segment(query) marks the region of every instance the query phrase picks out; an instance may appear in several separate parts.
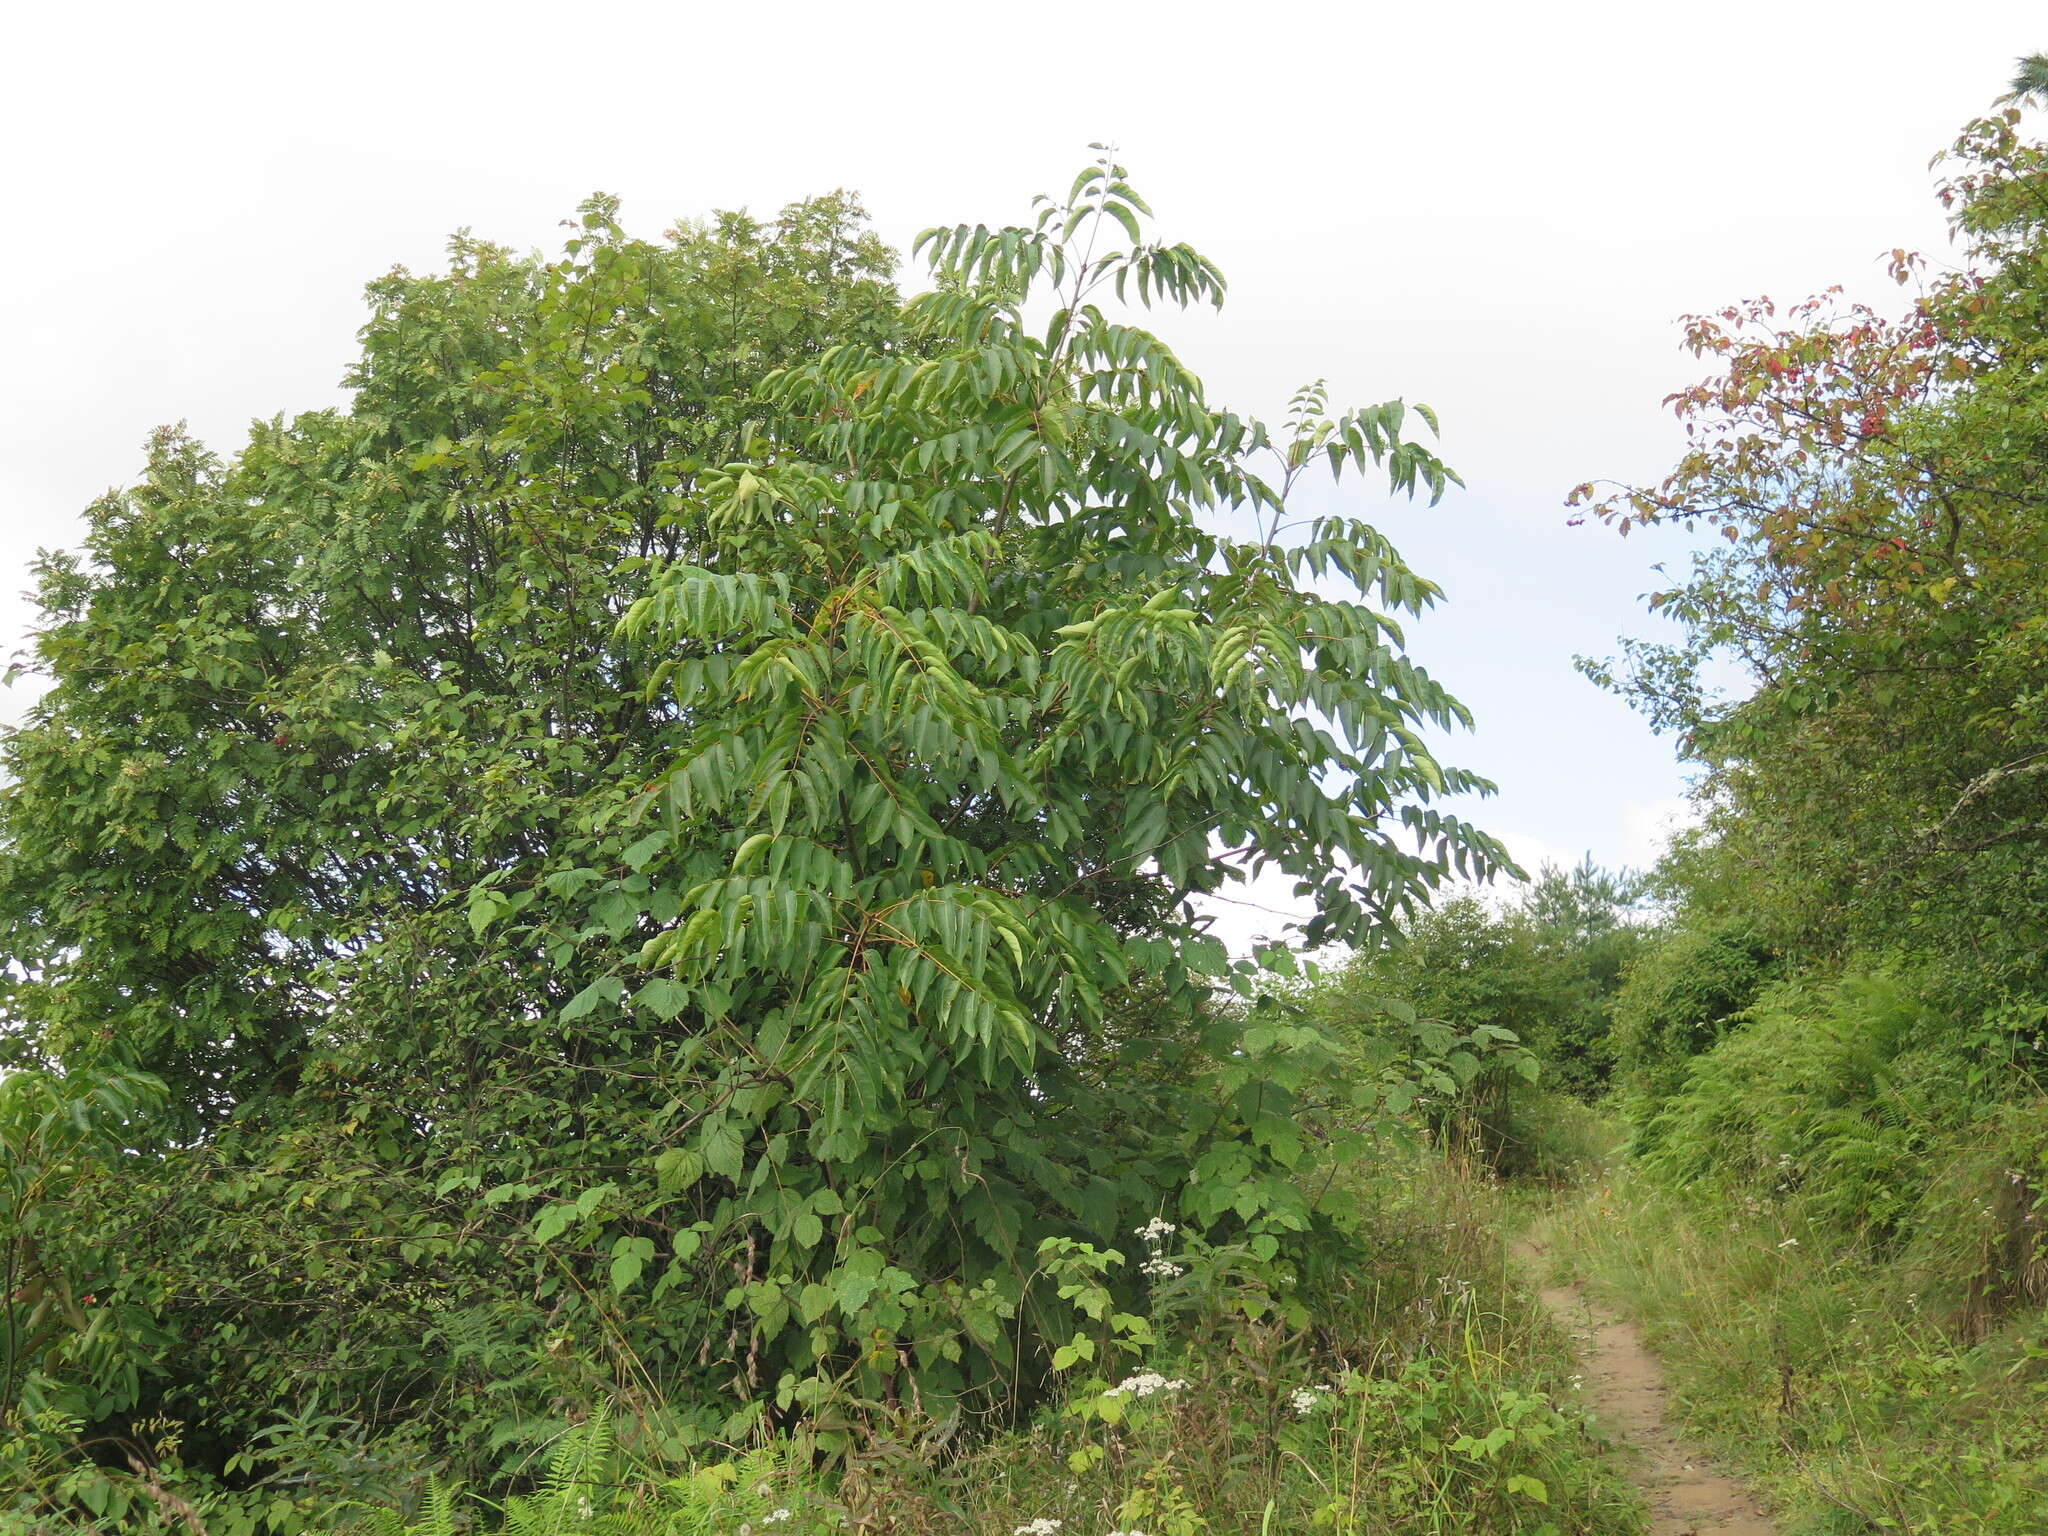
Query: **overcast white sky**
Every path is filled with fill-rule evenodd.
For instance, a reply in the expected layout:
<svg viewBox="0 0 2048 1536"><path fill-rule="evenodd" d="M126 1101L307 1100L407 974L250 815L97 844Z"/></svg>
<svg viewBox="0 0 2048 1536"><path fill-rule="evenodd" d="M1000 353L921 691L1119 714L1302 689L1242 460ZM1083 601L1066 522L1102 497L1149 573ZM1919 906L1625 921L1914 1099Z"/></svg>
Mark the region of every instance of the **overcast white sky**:
<svg viewBox="0 0 2048 1536"><path fill-rule="evenodd" d="M1161 324L1225 401L1274 412L1298 382L1325 375L1340 402L1406 395L1442 412L1448 457L1471 486L1433 511L1373 506L1401 548L1450 595L1415 644L1480 718L1456 754L1503 787L1476 815L1524 856L1644 862L1682 782L1667 745L1573 673L1571 658L1646 627L1636 601L1682 544L1566 527L1560 499L1580 479L1660 475L1677 440L1660 398L1691 376L1676 317L1754 293L1795 296L1832 283L1895 303L1876 257L1896 245L1947 250L1925 162L2003 89L2016 55L2048 48L2048 9L2036 3L1482 3L1042 4L484 4L189 1L185 4L34 6L12 15L0 116L0 337L0 641L11 652L32 618L18 594L35 547L69 542L82 504L132 475L147 431L178 418L227 451L253 418L337 402L366 279L396 263L429 268L456 226L514 244L553 245L558 221L597 188L623 195L629 224L653 234L675 217L742 205L761 211L836 185L857 188L895 244L929 223L1020 218L1031 193L1063 187L1093 139L1115 142L1163 224L1220 262L1233 286L1222 317ZM20 716L27 687L0 696L0 723Z"/></svg>

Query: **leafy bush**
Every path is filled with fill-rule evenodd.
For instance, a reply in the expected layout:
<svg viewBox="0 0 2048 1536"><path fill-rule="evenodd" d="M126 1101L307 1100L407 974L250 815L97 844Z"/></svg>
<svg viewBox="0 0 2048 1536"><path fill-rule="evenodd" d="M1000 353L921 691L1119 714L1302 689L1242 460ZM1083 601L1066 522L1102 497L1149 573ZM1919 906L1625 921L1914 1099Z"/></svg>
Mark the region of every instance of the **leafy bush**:
<svg viewBox="0 0 2048 1536"><path fill-rule="evenodd" d="M1874 1227L1886 1229L1897 1210L1865 1205L1863 1197L1911 1199L1905 1164L1915 1156L1933 1107L1896 1079L1892 1064L1909 1045L1954 1031L1924 1000L1917 983L1885 972L1853 973L1833 983L1785 983L1765 995L1737 1028L1688 1065L1688 1077L1643 1126L1638 1143L1649 1165L1673 1181L1828 1190L1832 1208L1847 1217L1862 1211Z"/></svg>
<svg viewBox="0 0 2048 1536"><path fill-rule="evenodd" d="M147 1320L94 1293L116 1258L94 1225L99 1209L113 1198L125 1129L163 1097L163 1084L143 1073L14 1071L0 1076L0 1413L18 1408L36 1416L104 1413L108 1399L51 1391L52 1380L76 1373L102 1380L109 1396L133 1395L139 1383L139 1364L131 1352L133 1342L161 1342Z"/></svg>
<svg viewBox="0 0 2048 1536"><path fill-rule="evenodd" d="M1305 1006L1373 1060L1432 1030L1456 1089L1439 1082L1428 1107L1428 1123L1447 1144L1462 1145L1495 1171L1561 1179L1597 1157L1605 1137L1573 1103L1601 1093L1611 1067L1610 1018L1616 994L1635 954L1651 940L1634 918L1635 886L1630 879L1601 872L1589 863L1571 871L1547 868L1511 902L1495 907L1474 894L1460 895L1419 914L1389 941L1351 956L1305 989Z"/></svg>
<svg viewBox="0 0 2048 1536"><path fill-rule="evenodd" d="M2048 1143L2040 1082L2014 1073L2001 1028L1986 1032L1930 1003L1930 978L1866 969L1827 983L1780 984L1752 1008L1750 1019L1695 1062L1687 1082L1638 1133L1645 1169L1676 1188L1714 1191L1786 1209L1834 1242L1900 1256L1925 1298L1972 1331L2005 1307L2048 1298L2048 1235L2040 1212Z"/></svg>
<svg viewBox="0 0 2048 1536"><path fill-rule="evenodd" d="M1208 934L1188 898L1269 866L1315 895L1310 940L1361 940L1421 900L1447 870L1484 874L1500 849L1430 802L1481 785L1430 756L1419 732L1463 719L1459 704L1402 656L1395 618L1436 596L1369 525L1337 515L1290 523L1285 499L1304 474L1382 471L1405 493L1450 482L1399 401L1338 415L1310 388L1276 431L1217 408L1165 345L1104 306L1221 302L1223 279L1197 252L1149 236L1144 203L1106 159L1025 227L930 234L934 289L898 307L884 253L843 196L641 242L597 199L557 261L458 240L446 275L379 281L350 409L260 425L232 462L165 433L139 486L92 509L85 553L45 563L39 658L54 684L7 746L0 804L0 930L15 1060L153 1073L167 1096L131 1121L93 1209L66 1208L112 1322L32 1383L119 1458L140 1418L178 1419L188 1462L252 1486L279 1475L300 1423L366 1456L416 1435L473 1485L512 1486L580 1405L606 1400L674 1449L801 1424L828 1455L910 1422L967 1434L1012 1421L1048 1390L1077 1318L1035 1255L1048 1239L1107 1248L1154 1215L1196 1227L1304 1285L1359 1255L1302 1121L1336 1095L1368 1123L1415 1093L1392 1061L1354 1094L1334 1044ZM1221 505L1258 522L1252 539L1205 531ZM1144 1302L1128 1269L1111 1280L1119 1314Z"/></svg>
<svg viewBox="0 0 2048 1536"><path fill-rule="evenodd" d="M1346 1174L1372 1228L1367 1256L1354 1274L1328 1277L1308 1295L1277 1293L1255 1256L1156 1220L1129 1235L1122 1263L1086 1246L1062 1246L1053 1266L1078 1295L1109 1309L1104 1277L1121 1268L1145 1269L1154 1326L1118 1334L1121 1346L1070 1361L1065 1392L1022 1430L952 1452L870 1442L834 1478L821 1480L788 1441L681 1471L619 1464L611 1498L592 1497L592 1516L618 1530L798 1532L874 1528L903 1533L1136 1530L1180 1533L1323 1529L1362 1535L1627 1536L1641 1528L1634 1500L1599 1453L1600 1441L1565 1387L1569 1360L1513 1285L1486 1193L1445 1165L1390 1144L1374 1167ZM569 1478L539 1503L573 1513L582 1506ZM411 1528L387 1517L383 1529L441 1536L434 1512Z"/></svg>
<svg viewBox="0 0 2048 1536"><path fill-rule="evenodd" d="M1643 948L1626 971L1615 998L1613 1049L1621 1081L1637 1104L1637 1114L1653 1114L1666 1096L1684 1081L1692 1058L1709 1049L1742 1015L1774 973L1772 953L1744 923L1679 920Z"/></svg>

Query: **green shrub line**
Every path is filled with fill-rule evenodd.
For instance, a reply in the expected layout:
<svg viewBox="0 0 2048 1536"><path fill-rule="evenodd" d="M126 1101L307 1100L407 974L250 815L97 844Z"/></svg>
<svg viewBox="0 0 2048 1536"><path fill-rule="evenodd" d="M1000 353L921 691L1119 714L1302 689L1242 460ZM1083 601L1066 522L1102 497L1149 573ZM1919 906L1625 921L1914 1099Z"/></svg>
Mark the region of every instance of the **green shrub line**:
<svg viewBox="0 0 2048 1536"><path fill-rule="evenodd" d="M1367 1263L1310 1298L1276 1296L1256 1259L1159 1222L1131 1235L1131 1260L1151 1266L1153 1327L1129 1317L1103 1359L1075 1359L1060 1393L1026 1428L973 1442L927 1422L875 1438L828 1467L811 1439L776 1436L680 1458L662 1452L658 1435L605 1402L561 1421L527 1491L489 1500L449 1482L418 1445L356 1445L311 1434L278 1452L259 1488L236 1492L178 1462L176 1425L156 1425L148 1471L127 1477L77 1468L62 1423L0 1444L8 1486L54 1510L100 1504L99 1516L0 1515L0 1531L95 1530L247 1536L268 1529L404 1536L737 1532L810 1536L853 1529L1191 1536L1208 1532L1329 1530L1345 1536L1637 1536L1641 1508L1576 1401L1572 1354L1534 1305L1501 1244L1511 1195L1463 1162L1397 1145L1346 1176L1365 1218ZM1078 1244L1053 1262L1081 1301L1109 1307L1106 1255ZM360 1493L344 1498L337 1459L352 1451Z"/></svg>

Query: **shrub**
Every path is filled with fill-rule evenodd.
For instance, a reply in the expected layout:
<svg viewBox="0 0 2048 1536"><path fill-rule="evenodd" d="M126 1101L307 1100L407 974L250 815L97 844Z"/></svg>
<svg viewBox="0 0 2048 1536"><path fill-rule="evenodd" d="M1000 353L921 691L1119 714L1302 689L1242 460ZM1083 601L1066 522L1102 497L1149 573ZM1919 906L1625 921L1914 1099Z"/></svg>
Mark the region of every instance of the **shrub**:
<svg viewBox="0 0 2048 1536"><path fill-rule="evenodd" d="M1614 1004L1614 1055L1624 1085L1646 1113L1654 1113L1662 1099L1683 1082L1691 1059L1708 1049L1738 1020L1773 974L1773 955L1745 925L1727 922L1681 923L1646 946L1627 969Z"/></svg>

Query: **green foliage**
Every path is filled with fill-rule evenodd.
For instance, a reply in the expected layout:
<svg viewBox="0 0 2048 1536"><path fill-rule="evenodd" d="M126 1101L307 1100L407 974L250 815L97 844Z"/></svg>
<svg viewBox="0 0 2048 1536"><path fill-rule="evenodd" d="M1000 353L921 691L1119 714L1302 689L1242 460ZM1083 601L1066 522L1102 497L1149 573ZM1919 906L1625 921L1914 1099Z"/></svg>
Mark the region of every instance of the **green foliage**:
<svg viewBox="0 0 2048 1536"><path fill-rule="evenodd" d="M1642 947L1615 994L1613 1009L1613 1050L1620 1077L1633 1096L1638 1116L1653 1113L1683 1081L1693 1058L1707 1050L1740 1019L1773 973L1773 957L1749 926L1739 921L1719 921L1688 913Z"/></svg>
<svg viewBox="0 0 2048 1536"><path fill-rule="evenodd" d="M1098 1309L1121 1345L1071 1362L1066 1389L1022 1429L974 1440L932 1424L916 1440L872 1437L831 1469L819 1468L815 1438L801 1431L685 1455L649 1436L647 1423L598 1411L552 1436L528 1491L494 1501L410 1466L354 1493L318 1455L321 1427L309 1424L292 1468L271 1488L231 1491L183 1466L175 1426L137 1425L135 1473L65 1465L76 1425L46 1424L48 1453L25 1462L0 1438L14 1515L0 1514L0 1532L114 1528L127 1532L341 1531L349 1536L539 1536L545 1532L652 1533L891 1531L900 1536L1015 1530L1058 1519L1070 1530L1223 1531L1333 1529L1365 1536L1635 1536L1640 1513L1570 1391L1571 1355L1542 1324L1500 1249L1498 1195L1434 1156L1391 1142L1340 1176L1364 1226L1358 1263L1307 1282L1283 1285L1248 1244L1220 1244L1155 1217L1125 1236L1126 1257L1078 1243L1052 1244L1045 1265L1088 1314ZM1105 1278L1128 1268L1143 1280L1147 1317L1116 1317ZM75 1493L90 1477L100 1503L81 1509Z"/></svg>
<svg viewBox="0 0 2048 1536"><path fill-rule="evenodd" d="M1393 1052L1404 1062L1414 1047L1442 1063L1427 1117L1437 1133L1465 1142L1496 1171L1561 1176L1595 1152L1598 1141L1559 1094L1588 1099L1603 1091L1612 1066L1612 1016L1617 995L1648 935L1635 916L1636 884L1587 864L1569 871L1547 866L1511 903L1497 907L1469 893L1441 903L1406 923L1396 941L1358 952L1305 993L1309 1010L1355 1043L1368 1067Z"/></svg>
<svg viewBox="0 0 2048 1536"><path fill-rule="evenodd" d="M1965 1330L1922 1292L1931 1289L1926 1261L1950 1262L1917 1247L1905 1256L1883 1256L1835 1245L1794 1197L1694 1187L1680 1194L1625 1172L1568 1204L1548 1234L1608 1296L1641 1320L1675 1380L1675 1403L1690 1429L1743 1471L1780 1511L1786 1536L1840 1536L1879 1529L1921 1536L2026 1536L2048 1524L2048 1342L2039 1308L2007 1312L1996 1325ZM1934 1156L1966 1160L1972 1146L1959 1138ZM1985 1228L1982 1211L1971 1209L1970 1226ZM2037 1158L2043 1125L2030 1127Z"/></svg>
<svg viewBox="0 0 2048 1536"><path fill-rule="evenodd" d="M1693 1063L1683 1086L1643 1128L1637 1140L1649 1167L1675 1182L1770 1190L1782 1195L1803 1188L1845 1230L1888 1234L1913 1196L1916 1163L1940 1115L1960 1111L1961 1100L1941 1105L1919 1091L1913 1073L1900 1071L1902 1054L1917 1045L1925 1051L1953 1032L1906 979L1880 974L1852 974L1835 983L1785 984L1760 999L1745 1023Z"/></svg>
<svg viewBox="0 0 2048 1536"><path fill-rule="evenodd" d="M1718 372L1673 398L1688 427L1688 452L1660 486L1573 494L1619 526L1670 521L1715 529L1726 539L1651 603L1683 627L1677 645L1630 645L1627 666L1589 668L1649 713L1704 770L1700 794L1716 859L1740 877L1739 913L1771 947L1836 963L1853 950L1968 952L1993 983L2041 985L2041 948L2012 916L2048 903L2048 825L2039 814L2039 777L2048 767L2048 617L2038 576L2048 551L2033 495L2048 448L2044 355L2047 148L2022 136L2017 108L1971 123L1951 151L1941 195L1972 265L1930 281L1896 318L1830 293L1786 308L1757 298L1687 322L1689 342ZM1731 663L1750 685L1723 695L1710 679ZM1921 261L1899 250L1892 267L1902 284L1915 281Z"/></svg>
<svg viewBox="0 0 2048 1536"><path fill-rule="evenodd" d="M1549 1010L1532 1010L1521 1033L1525 1043L1543 1060L1551 1081L1582 1100L1604 1091L1615 1067L1615 1010L1620 989L1638 962L1650 932L1642 906L1646 888L1639 874L1601 870L1589 858L1570 870L1546 865L1507 911L1507 923L1527 935L1537 955L1556 978L1557 1000Z"/></svg>
<svg viewBox="0 0 2048 1536"><path fill-rule="evenodd" d="M32 1414L91 1417L107 1411L107 1397L134 1393L138 1380L137 1352L163 1340L148 1318L110 1298L104 1305L93 1292L95 1277L105 1273L112 1258L94 1232L96 1209L110 1196L125 1127L162 1099L162 1084L145 1074L18 1070L0 1077L0 1411L17 1406ZM74 1373L106 1383L100 1394L48 1390L52 1379Z"/></svg>
<svg viewBox="0 0 2048 1536"><path fill-rule="evenodd" d="M2016 71L2011 83L2012 93L2022 98L2031 98L2037 102L2048 98L2048 55L2035 54L2021 57L2016 64Z"/></svg>
<svg viewBox="0 0 2048 1536"><path fill-rule="evenodd" d="M902 1496L887 1505L909 1529L1013 1531L1037 1521L1061 1520L1068 1531L1126 1530L1204 1532L1332 1530L1370 1536L1470 1533L1631 1533L1641 1528L1634 1500L1601 1455L1598 1437L1569 1396L1570 1357L1541 1326L1499 1247L1500 1218L1489 1191L1435 1155L1392 1145L1344 1177L1366 1229L1359 1263L1310 1285L1296 1313L1240 1255L1185 1231L1135 1234L1152 1255L1153 1312L1161 1331L1150 1356L1085 1384L1063 1411L973 1453L926 1484L925 1517Z"/></svg>
<svg viewBox="0 0 2048 1536"><path fill-rule="evenodd" d="M2010 1307L2048 1303L2048 1243L2042 1077L2029 1075L2030 1040L2016 1054L2004 1028L1986 1029L1929 1001L1944 990L1935 978L1856 970L1835 981L1780 984L1761 997L1744 1023L1694 1063L1686 1080L1637 1131L1636 1147L1649 1174L1673 1186L1796 1213L1798 1224L1836 1249L1897 1257L1917 1280L1916 1299L1936 1306L1968 1334ZM2006 1091L2016 1076L2031 1086L2022 1096L1986 1092L1987 1083Z"/></svg>
<svg viewBox="0 0 2048 1536"><path fill-rule="evenodd" d="M533 1494L508 1496L494 1520L466 1507L470 1502L440 1482L431 1483L417 1518L409 1522L389 1508L372 1510L351 1528L359 1536L458 1536L465 1531L497 1536L708 1536L716 1531L759 1530L771 1536L811 1536L845 1527L845 1511L791 1444L775 1441L724 1461L708 1461L679 1472L636 1463L616 1446L610 1415L602 1409L562 1433Z"/></svg>
<svg viewBox="0 0 2048 1536"><path fill-rule="evenodd" d="M1362 941L1454 871L1483 876L1501 852L1432 801L1483 785L1431 757L1419 733L1464 720L1457 702L1403 656L1397 617L1435 598L1371 526L1341 515L1288 524L1285 498L1303 474L1384 471L1399 492L1447 486L1398 401L1337 415L1309 388L1277 432L1218 408L1167 347L1105 304L1221 302L1222 278L1192 250L1150 238L1145 205L1106 159L1024 227L927 235L936 288L898 307L883 253L843 195L638 241L597 198L556 261L458 239L446 274L377 282L351 408L262 424L232 461L162 433L141 485L92 508L84 553L44 561L39 662L53 686L7 746L0 804L0 948L11 956L8 1050L18 1063L153 1074L166 1096L126 1124L90 1216L64 1206L89 1285L132 1326L104 1356L64 1355L30 1385L117 1440L142 1415L180 1421L189 1464L251 1486L288 1476L297 1425L323 1422L361 1464L424 1441L467 1483L516 1482L578 1404L616 1400L668 1450L795 1425L836 1456L874 1427L983 1428L1026 1411L1089 1312L1035 1256L1051 1241L1101 1249L1163 1211L1300 1285L1357 1254L1303 1121L1342 1100L1356 1121L1391 1120L1417 1089L1395 1061L1354 1091L1335 1043L1207 934L1188 901L1252 870L1277 867L1318 903L1308 939ZM1122 1270L1111 1313L1136 1316L1144 1286ZM1251 539L1208 531L1225 507L1258 525Z"/></svg>

